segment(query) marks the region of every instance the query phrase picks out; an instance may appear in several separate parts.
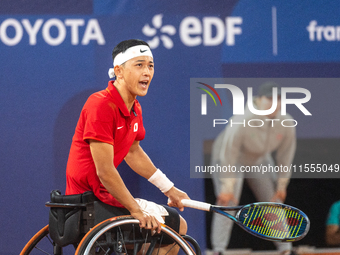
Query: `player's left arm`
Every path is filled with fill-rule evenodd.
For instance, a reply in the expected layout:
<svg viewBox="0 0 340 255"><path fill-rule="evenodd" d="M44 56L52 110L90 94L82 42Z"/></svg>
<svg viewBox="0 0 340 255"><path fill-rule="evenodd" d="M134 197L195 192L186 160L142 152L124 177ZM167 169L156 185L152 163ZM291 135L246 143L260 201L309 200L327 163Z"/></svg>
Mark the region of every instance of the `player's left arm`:
<svg viewBox="0 0 340 255"><path fill-rule="evenodd" d="M138 174L142 176L147 179L148 179L155 173L157 169L149 157L142 148L139 143L139 141L134 141L128 153L125 158L126 163Z"/></svg>
<svg viewBox="0 0 340 255"><path fill-rule="evenodd" d="M152 161L142 148L140 145L139 141L134 141L125 159L126 163L138 174L149 180L151 182L156 186L170 199L169 206L173 206L177 207L181 210L185 209L184 208L181 202L182 199L189 199L188 195L184 192L175 187L171 181L167 179L167 177L156 168Z"/></svg>

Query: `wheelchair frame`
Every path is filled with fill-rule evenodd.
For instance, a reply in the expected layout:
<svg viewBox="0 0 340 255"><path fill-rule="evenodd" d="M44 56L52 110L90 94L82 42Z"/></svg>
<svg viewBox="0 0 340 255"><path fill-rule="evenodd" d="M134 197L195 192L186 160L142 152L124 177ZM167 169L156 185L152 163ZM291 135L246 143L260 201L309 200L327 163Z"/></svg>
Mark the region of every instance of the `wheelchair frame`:
<svg viewBox="0 0 340 255"><path fill-rule="evenodd" d="M79 237L70 237L77 241L71 243L63 242L60 246L60 239L54 241L50 234L56 229L50 229L50 224L44 227L34 235L21 251L20 255L47 254L62 255L64 246L74 245L75 251L74 255L101 254L127 254L136 255L138 252L147 255L155 253L157 249L167 246L171 250L177 245L184 254L191 255L201 255L201 251L199 246L195 239L187 235L182 236L168 226L162 224L160 234L152 234L150 230L142 229L139 228L139 221L128 215L119 216L115 216L102 221L95 225L94 224L95 217L94 216L93 201L86 203L63 203L47 202L45 206L58 210L66 210L70 214L74 210L81 213L80 222L80 230L75 233L79 233ZM164 238L170 239L173 245L164 245ZM48 243L50 247L46 251ZM56 228L55 224L52 228Z"/></svg>

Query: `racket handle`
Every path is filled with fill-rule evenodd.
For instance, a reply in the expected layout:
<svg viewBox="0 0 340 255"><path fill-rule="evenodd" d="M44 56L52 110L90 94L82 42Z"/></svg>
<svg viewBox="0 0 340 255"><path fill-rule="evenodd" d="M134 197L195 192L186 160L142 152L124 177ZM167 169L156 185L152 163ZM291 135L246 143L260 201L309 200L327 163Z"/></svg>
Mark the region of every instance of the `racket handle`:
<svg viewBox="0 0 340 255"><path fill-rule="evenodd" d="M187 199L183 199L182 201L181 199L182 204L186 207L188 207L200 210L209 211L210 211L211 204L203 202L192 200Z"/></svg>

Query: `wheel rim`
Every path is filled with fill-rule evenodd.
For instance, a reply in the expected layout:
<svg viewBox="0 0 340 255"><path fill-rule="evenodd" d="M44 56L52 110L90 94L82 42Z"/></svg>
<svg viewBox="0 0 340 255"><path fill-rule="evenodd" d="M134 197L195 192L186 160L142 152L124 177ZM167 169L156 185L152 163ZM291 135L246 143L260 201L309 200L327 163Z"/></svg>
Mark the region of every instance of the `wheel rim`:
<svg viewBox="0 0 340 255"><path fill-rule="evenodd" d="M101 246L98 242L97 244L98 239L103 238L103 235L110 230L123 225L132 224L132 228L135 225L139 226L139 222L138 220L131 218L133 219L126 219L119 221L113 221L96 232L93 236L88 242L84 251L83 255L93 254L94 250L99 248L100 250ZM170 244L169 246L171 250L176 244L183 250L183 252L186 254L194 255L195 254L192 249L186 242L185 240L181 238L178 234L166 226L162 224L162 233L166 234L167 235L175 241L175 243L172 248ZM110 248L106 247L107 251L112 252L116 252L111 250L110 249ZM151 251L142 250L143 255L144 254ZM126 253L127 249L126 248L122 250L122 253ZM123 247L125 244L123 239L122 244ZM104 249L103 249L103 253L106 250ZM110 254L112 253L108 253L106 254ZM117 231L119 230L114 230Z"/></svg>

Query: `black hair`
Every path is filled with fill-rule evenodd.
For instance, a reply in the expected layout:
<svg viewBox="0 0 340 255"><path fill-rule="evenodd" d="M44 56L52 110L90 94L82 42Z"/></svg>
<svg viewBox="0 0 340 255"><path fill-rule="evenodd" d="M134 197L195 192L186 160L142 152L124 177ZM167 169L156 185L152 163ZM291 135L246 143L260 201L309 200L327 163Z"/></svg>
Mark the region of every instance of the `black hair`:
<svg viewBox="0 0 340 255"><path fill-rule="evenodd" d="M116 45L112 52L112 57L113 61L114 59L119 53L124 52L129 48L134 46L141 45L145 45L149 47L151 47L145 41L138 39L131 39L123 41Z"/></svg>

